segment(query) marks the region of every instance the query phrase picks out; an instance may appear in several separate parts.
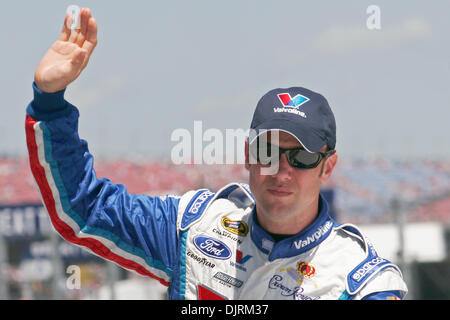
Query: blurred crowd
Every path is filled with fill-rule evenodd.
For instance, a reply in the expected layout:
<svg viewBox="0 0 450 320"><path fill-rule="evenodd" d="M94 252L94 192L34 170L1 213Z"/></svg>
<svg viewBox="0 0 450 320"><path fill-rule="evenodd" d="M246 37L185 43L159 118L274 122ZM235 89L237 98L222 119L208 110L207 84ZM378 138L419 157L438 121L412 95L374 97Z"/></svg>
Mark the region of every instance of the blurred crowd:
<svg viewBox="0 0 450 320"><path fill-rule="evenodd" d="M395 160L383 158L373 158L361 160L345 160L340 162L328 186L335 189L335 206L342 217L355 223L377 223L392 222L392 202L397 201L401 210L405 210L409 221L436 221L446 223L450 222L450 161L412 160Z"/></svg>
<svg viewBox="0 0 450 320"><path fill-rule="evenodd" d="M438 221L446 224L450 222L450 161L410 160L398 160L373 158L369 159L340 160L330 180L324 188L334 189L334 206L340 221L356 223L375 223L392 222L392 201L398 200L402 210L406 210L408 221ZM170 161L130 160L96 160L95 167L98 177L106 177L113 182L126 185L130 193L156 195L172 194L180 195L189 190L206 187L215 190L231 182L248 182L248 174L243 165L174 165ZM26 158L7 158L0 158L0 205L11 205L39 203L40 198Z"/></svg>

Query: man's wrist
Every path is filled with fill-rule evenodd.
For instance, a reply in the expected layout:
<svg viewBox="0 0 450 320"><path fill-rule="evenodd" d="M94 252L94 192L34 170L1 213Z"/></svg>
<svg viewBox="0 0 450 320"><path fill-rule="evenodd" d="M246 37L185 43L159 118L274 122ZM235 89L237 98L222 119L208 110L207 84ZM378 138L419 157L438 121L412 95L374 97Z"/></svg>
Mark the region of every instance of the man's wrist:
<svg viewBox="0 0 450 320"><path fill-rule="evenodd" d="M37 119L47 120L51 118L55 118L66 113L69 106L67 102L64 98L65 89L54 93L48 93L43 91L38 88L35 82L33 82L33 95L34 99L29 105L27 109L27 113L34 118Z"/></svg>

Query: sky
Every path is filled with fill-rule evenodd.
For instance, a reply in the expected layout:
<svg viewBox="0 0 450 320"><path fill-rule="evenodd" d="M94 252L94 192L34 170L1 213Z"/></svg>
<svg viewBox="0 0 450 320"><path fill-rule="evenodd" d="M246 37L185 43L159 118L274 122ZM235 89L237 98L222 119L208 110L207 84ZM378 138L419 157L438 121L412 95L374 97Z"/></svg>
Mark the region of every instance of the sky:
<svg viewBox="0 0 450 320"><path fill-rule="evenodd" d="M123 1L3 0L0 15L0 87L2 99L0 106L0 155L26 156L24 127L25 109L32 98L32 84L34 72L41 58L59 35L67 6L90 7L98 23L98 44L88 65L79 78L67 88L65 98L80 109L79 135L88 141L91 153L100 158L137 157L168 159L176 142L171 141L171 134L180 127L193 133L195 121L202 121L202 129L248 129L256 104L262 95L274 88L302 86L325 95L334 112L337 124L337 149L341 159L378 156L395 158L450 159L450 40L449 1L399 1L363 0L343 1L259 0ZM370 30L366 24L371 15L366 10L371 4L380 8L380 29Z"/></svg>

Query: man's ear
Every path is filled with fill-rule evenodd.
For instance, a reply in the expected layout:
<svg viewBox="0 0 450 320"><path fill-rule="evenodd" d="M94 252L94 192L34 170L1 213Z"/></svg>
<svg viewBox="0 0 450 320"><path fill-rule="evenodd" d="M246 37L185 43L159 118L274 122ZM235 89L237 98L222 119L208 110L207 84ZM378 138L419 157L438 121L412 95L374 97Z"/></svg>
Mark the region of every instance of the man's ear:
<svg viewBox="0 0 450 320"><path fill-rule="evenodd" d="M335 152L326 159L324 165L322 173L320 176L322 183L324 183L328 180L332 173L336 165L338 160L338 156L336 152Z"/></svg>
<svg viewBox="0 0 450 320"><path fill-rule="evenodd" d="M250 169L249 158L249 149L248 140L246 140L245 143L245 167L248 171Z"/></svg>

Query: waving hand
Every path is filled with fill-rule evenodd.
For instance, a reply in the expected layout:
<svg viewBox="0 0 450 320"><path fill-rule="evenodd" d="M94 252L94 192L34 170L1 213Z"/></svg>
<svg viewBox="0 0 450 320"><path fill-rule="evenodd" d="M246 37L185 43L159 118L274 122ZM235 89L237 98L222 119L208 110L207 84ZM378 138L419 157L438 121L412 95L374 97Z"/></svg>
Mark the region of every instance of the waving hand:
<svg viewBox="0 0 450 320"><path fill-rule="evenodd" d="M70 26L72 22L72 14L66 14L63 28L58 40L54 43L41 60L36 71L34 79L36 84L39 89L45 92L52 93L59 91L65 88L76 79L87 65L91 55L97 43L97 24L95 20L92 16L89 8L82 8L80 11L80 29L71 31Z"/></svg>

